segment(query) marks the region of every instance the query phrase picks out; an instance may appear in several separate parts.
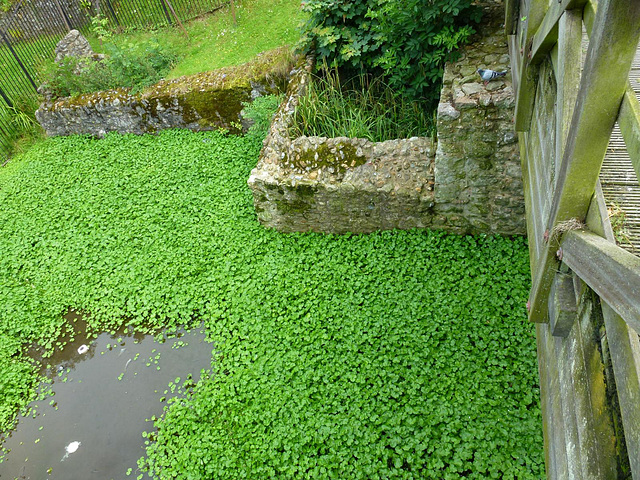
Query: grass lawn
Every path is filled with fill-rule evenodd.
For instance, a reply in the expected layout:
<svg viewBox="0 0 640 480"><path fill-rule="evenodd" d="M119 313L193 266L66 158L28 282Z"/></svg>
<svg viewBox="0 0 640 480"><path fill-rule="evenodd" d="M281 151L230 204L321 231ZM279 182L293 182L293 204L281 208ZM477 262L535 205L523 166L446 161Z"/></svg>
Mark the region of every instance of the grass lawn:
<svg viewBox="0 0 640 480"><path fill-rule="evenodd" d="M299 2L294 0L243 0L235 2L237 23L234 24L230 7L226 6L213 13L189 22L185 26L189 34L189 41L178 27L163 28L153 31L136 31L126 34L114 35L109 41L122 45L153 40L177 52L182 58L168 76L169 79L226 66L236 65L249 61L258 53L285 45L294 45L299 37L297 26L303 18ZM89 38L91 45L99 52L100 47L97 39Z"/></svg>
<svg viewBox="0 0 640 480"><path fill-rule="evenodd" d="M498 478L538 479L544 476L534 332L524 313L529 284L526 241L496 237L463 237L428 231L386 232L364 235L278 234L257 224L246 180L257 159L262 139L168 130L156 136L108 136L103 141L79 137L57 138L41 142L0 172L0 299L0 422L5 432L19 407L34 395L37 378L22 352L33 341L53 350L68 307L90 313L89 320L97 332L126 322L138 328L173 327L203 320L218 350L209 373L184 400L173 402L150 436L148 456L140 462L159 478Z"/></svg>

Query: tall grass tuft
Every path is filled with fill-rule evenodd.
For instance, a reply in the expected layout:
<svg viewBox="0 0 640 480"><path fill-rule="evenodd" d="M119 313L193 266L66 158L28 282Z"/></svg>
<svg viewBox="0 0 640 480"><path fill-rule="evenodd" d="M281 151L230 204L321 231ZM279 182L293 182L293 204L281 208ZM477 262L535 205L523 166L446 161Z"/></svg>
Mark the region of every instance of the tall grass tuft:
<svg viewBox="0 0 640 480"><path fill-rule="evenodd" d="M4 161L2 157L15 155L24 151L37 140L43 138L44 133L35 117L35 112L38 107L39 103L38 97L27 92L21 94L12 98L13 106L7 107L0 112L0 115L4 115L8 120L8 134L5 136L6 144L5 148L0 150L0 160Z"/></svg>
<svg viewBox="0 0 640 480"><path fill-rule="evenodd" d="M313 76L306 95L300 99L300 103L296 111L294 126L291 132L292 136L311 136L364 138L374 142L417 136L432 136L434 132L433 108L428 104L414 101L397 93L384 82L383 78L362 74L345 81L341 79L340 73L335 69L323 69L321 74Z"/></svg>
<svg viewBox="0 0 640 480"><path fill-rule="evenodd" d="M274 115L283 99L283 95L268 95L256 98L253 102L243 102L243 117L252 124L248 130L247 135L262 139L267 135Z"/></svg>

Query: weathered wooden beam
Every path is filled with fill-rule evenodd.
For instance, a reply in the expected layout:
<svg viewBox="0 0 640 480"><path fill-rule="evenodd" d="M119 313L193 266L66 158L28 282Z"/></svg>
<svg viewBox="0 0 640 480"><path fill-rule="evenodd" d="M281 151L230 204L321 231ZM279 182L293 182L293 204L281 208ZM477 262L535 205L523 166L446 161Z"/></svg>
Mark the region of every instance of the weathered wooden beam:
<svg viewBox="0 0 640 480"><path fill-rule="evenodd" d="M602 301L601 306L611 361L614 373L619 406L624 430L627 451L633 478L640 478L640 338L635 330L629 328L626 323L606 302ZM597 187L595 198L587 217L587 226L595 233L605 238L613 244L615 240L609 219L606 205L601 189Z"/></svg>
<svg viewBox="0 0 640 480"><path fill-rule="evenodd" d="M557 47L558 57L556 70L557 94L555 177L558 178L559 173L572 118L580 84L582 51L582 10L567 10L558 22L559 32Z"/></svg>
<svg viewBox="0 0 640 480"><path fill-rule="evenodd" d="M565 396L566 389L560 388L563 380L560 374L560 357L557 350L558 346L556 340L548 331L548 326L538 324L536 328L537 352L540 383L540 398L542 418L546 473L546 478L568 478L568 457L567 446L577 444L577 429L571 429L571 426L575 426L575 415L567 412ZM575 439L570 436L575 431Z"/></svg>
<svg viewBox="0 0 640 480"><path fill-rule="evenodd" d="M633 479L640 478L640 341L637 332L629 328L626 323L606 302L602 302L602 310L613 369L615 376L616 386L626 445Z"/></svg>
<svg viewBox="0 0 640 480"><path fill-rule="evenodd" d="M588 0L563 0L560 2L555 2L549 7L541 25L533 39L530 62L532 64L538 64L558 40L558 23L566 10L576 10L581 11Z"/></svg>
<svg viewBox="0 0 640 480"><path fill-rule="evenodd" d="M555 424L544 432L551 437L545 443L545 449L550 448L551 452L545 452L548 469L547 479L607 479L616 478L615 440L606 395L603 372L604 368L597 341L597 328L593 320L596 315L597 303L587 290L581 297L579 317L566 338L552 337L549 325L543 324L536 325L536 333L539 337L538 345L546 345L546 351L538 355L539 361L546 366L549 386L545 392L546 400L542 417L551 418ZM558 453L564 456L564 471L549 472L560 464ZM558 405L562 408L560 415L556 414ZM554 371L558 382L554 384Z"/></svg>
<svg viewBox="0 0 640 480"><path fill-rule="evenodd" d="M637 176L640 180L640 103L630 85L628 85L624 95L618 118L618 123L627 148L628 153Z"/></svg>
<svg viewBox="0 0 640 480"><path fill-rule="evenodd" d="M521 12L521 14L526 15L526 43L529 44L543 22L545 15L549 7L549 0L530 0L530 4L528 12Z"/></svg>
<svg viewBox="0 0 640 480"><path fill-rule="evenodd" d="M628 252L594 233L587 231L570 231L565 234L561 243L562 255L562 261L570 268L623 318L631 327L640 333L640 258Z"/></svg>
<svg viewBox="0 0 640 480"><path fill-rule="evenodd" d="M519 9L519 0L506 0L505 5L505 33L508 37L510 35L515 35L516 31L518 11Z"/></svg>
<svg viewBox="0 0 640 480"><path fill-rule="evenodd" d="M616 440L604 376L604 367L595 319L599 316L599 304L588 290L580 299L579 319L569 338L562 342L568 352L566 359L569 363L570 377L573 384L575 403L568 407L575 412L578 430L578 439L580 446L579 462L582 473L572 478L605 480L617 478Z"/></svg>
<svg viewBox="0 0 640 480"><path fill-rule="evenodd" d="M589 0L585 6L583 12L583 19L586 31L590 37L593 26L595 22L596 14L596 10L597 6L595 0Z"/></svg>
<svg viewBox="0 0 640 480"><path fill-rule="evenodd" d="M510 35L507 37L507 41L509 52L511 71L512 85L513 91L518 91L520 80L519 76L520 72L520 65L522 61L522 58L519 51L516 35Z"/></svg>
<svg viewBox="0 0 640 480"><path fill-rule="evenodd" d="M515 122L515 130L518 132L529 132L535 101L536 88L538 73L538 66L529 66L526 60L529 54L530 46L528 43L524 48L523 55L523 61L521 62L519 70L517 74L519 81L518 89L516 93Z"/></svg>
<svg viewBox="0 0 640 480"><path fill-rule="evenodd" d="M566 337L571 329L577 318L577 309L575 292L571 272L567 273L557 272L549 296L549 321L550 331L553 336Z"/></svg>
<svg viewBox="0 0 640 480"><path fill-rule="evenodd" d="M609 140L627 84L627 78L640 36L640 2L630 2L623 0L600 0L581 80L579 91L547 225L550 232L559 223L573 218L584 219L592 197ZM536 269L529 301L531 322L547 321L547 298L557 264L555 257L556 246L549 242Z"/></svg>
<svg viewBox="0 0 640 480"><path fill-rule="evenodd" d="M559 430L563 430L565 445L560 444L556 446L566 457L566 472L562 475L546 478L572 478L576 479L582 477L582 465L581 445L578 429L578 420L576 416L576 393L573 387L573 381L571 369L571 359L567 352L569 341L552 336L548 329L548 325L537 325L537 329L547 329L546 337L553 339L555 345L554 358L549 358L546 362L553 362L557 364L558 377L557 394L561 398L562 416L563 423L555 427Z"/></svg>
<svg viewBox="0 0 640 480"><path fill-rule="evenodd" d="M528 62L530 55L533 37L540 26L543 20L549 4L548 0L531 0L529 10L520 14L525 20L519 43L519 51L523 59L518 70L519 84L516 94L515 121L515 129L519 132L524 132L529 130L533 111L533 107L535 100L536 83L538 71L536 67L529 67Z"/></svg>
<svg viewBox="0 0 640 480"><path fill-rule="evenodd" d="M533 269L537 262L539 248L538 241L542 241L537 234L536 225L536 217L537 211L535 202L533 198L531 175L529 165L527 161L528 134L520 132L518 138L520 153L522 173L525 207L525 217L527 225L527 235L529 247L529 259L530 268ZM531 269L531 274L533 275L534 271Z"/></svg>

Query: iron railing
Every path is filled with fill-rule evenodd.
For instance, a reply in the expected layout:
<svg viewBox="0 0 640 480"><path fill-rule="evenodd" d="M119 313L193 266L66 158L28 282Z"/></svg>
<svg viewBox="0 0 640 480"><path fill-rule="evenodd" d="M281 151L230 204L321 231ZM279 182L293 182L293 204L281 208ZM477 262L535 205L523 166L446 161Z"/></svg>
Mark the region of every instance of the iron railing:
<svg viewBox="0 0 640 480"><path fill-rule="evenodd" d="M175 24L177 20L184 22L215 10L226 4L229 0L19 0L0 21L0 164L4 163L14 129L14 123L11 118L14 106L24 104L25 97L33 99L42 80L38 67L44 62L53 58L56 44L71 29L76 29L87 35L91 30L91 17L99 14L107 18L110 27L116 31L140 28L154 28Z"/></svg>

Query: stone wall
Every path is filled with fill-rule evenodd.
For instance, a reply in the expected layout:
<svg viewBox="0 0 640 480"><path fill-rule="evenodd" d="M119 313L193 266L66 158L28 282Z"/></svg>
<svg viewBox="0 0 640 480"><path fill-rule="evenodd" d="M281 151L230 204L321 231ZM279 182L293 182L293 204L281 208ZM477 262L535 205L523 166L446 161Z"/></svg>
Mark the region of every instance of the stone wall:
<svg viewBox="0 0 640 480"><path fill-rule="evenodd" d="M97 92L74 97L45 101L36 112L36 118L49 136L84 134L101 137L110 132L142 134L170 128L186 128L196 131L222 128L238 133L242 128L242 103L263 94L279 92L285 90L290 54L285 48L260 55L255 61L240 66L224 68L213 71L161 82L139 93L132 93L130 89L123 88L102 92Z"/></svg>
<svg viewBox="0 0 640 480"><path fill-rule="evenodd" d="M525 234L524 198L517 139L513 125L514 97L509 74L503 79L484 85L476 71L481 68L503 71L508 69L509 59L502 21L504 13L502 2L493 2L485 11L482 30L473 42L464 49L461 60L446 66L437 119L438 144L435 162L436 182L435 186L437 210L442 217L441 227L463 233L478 232L509 234Z"/></svg>
<svg viewBox="0 0 640 480"><path fill-rule="evenodd" d="M314 231L334 233L361 233L380 229L437 228L460 233L525 234L524 202L517 142L512 123L514 102L509 76L484 86L476 72L477 67L505 70L508 64L507 48L501 24L504 7L502 1L491 1L486 8L482 29L458 62L447 65L437 120L438 138L437 147L429 138L413 138L374 143L361 139L308 137L290 138L288 132L299 95L303 94L308 77L304 70L298 71L285 101L276 116L257 166L252 172L248 182L253 194L258 219L266 226L282 231Z"/></svg>
<svg viewBox="0 0 640 480"><path fill-rule="evenodd" d="M290 138L288 131L300 95L304 93L309 78L310 62L306 67L293 72L287 98L278 111L272 124L257 166L251 173L248 183L253 193L257 216L264 225L284 232L307 231L340 233L353 232L369 232L381 229L428 228L433 220L434 192L433 160L435 151L432 139L418 137L374 143L364 139L311 137Z"/></svg>

